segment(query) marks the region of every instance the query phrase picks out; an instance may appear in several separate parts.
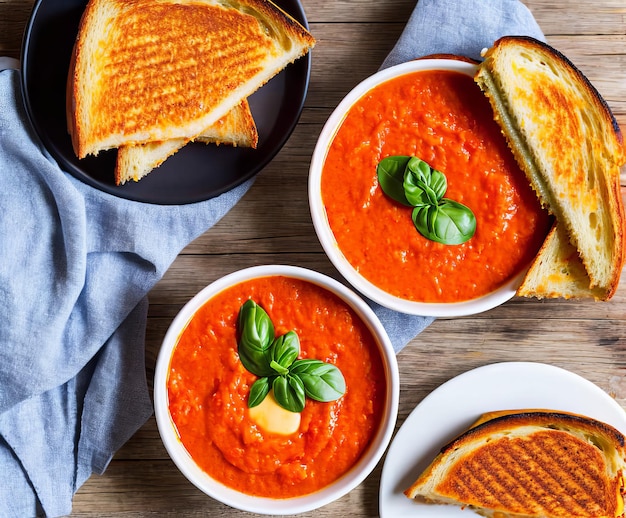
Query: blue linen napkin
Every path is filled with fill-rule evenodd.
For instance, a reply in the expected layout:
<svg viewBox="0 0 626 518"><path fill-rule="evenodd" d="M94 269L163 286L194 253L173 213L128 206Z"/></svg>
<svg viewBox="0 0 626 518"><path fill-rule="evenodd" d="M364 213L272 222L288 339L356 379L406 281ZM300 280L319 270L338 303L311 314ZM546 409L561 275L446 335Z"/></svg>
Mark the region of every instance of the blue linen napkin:
<svg viewBox="0 0 626 518"><path fill-rule="evenodd" d="M152 408L145 377L144 338L148 293L186 245L217 222L247 192L253 180L213 200L185 206L157 206L120 199L87 186L61 170L37 140L24 114L17 70L0 71L0 321L0 517L57 516L70 514L73 494L92 473L103 473L116 450L151 416ZM386 67L432 53L455 53L478 59L480 50L504 34L524 34L544 39L530 12L517 0L420 0L396 46L382 65ZM432 318L405 316L372 303L398 351L432 322Z"/></svg>
<svg viewBox="0 0 626 518"><path fill-rule="evenodd" d="M3 70L0 76L0 301L0 516L21 517L40 515L57 516L70 513L73 494L93 472L102 473L116 450L151 416L152 406L145 377L144 342L148 293L184 247L218 221L249 190L252 180L211 201L181 206L150 205L121 199L87 186L61 170L40 145L25 116L21 96L18 70Z"/></svg>
<svg viewBox="0 0 626 518"><path fill-rule="evenodd" d="M456 54L480 61L482 49L491 47L495 40L506 35L520 35L529 36L545 41L543 33L528 8L518 0L419 0L409 19L407 24L398 41L383 63L381 69L430 54Z"/></svg>

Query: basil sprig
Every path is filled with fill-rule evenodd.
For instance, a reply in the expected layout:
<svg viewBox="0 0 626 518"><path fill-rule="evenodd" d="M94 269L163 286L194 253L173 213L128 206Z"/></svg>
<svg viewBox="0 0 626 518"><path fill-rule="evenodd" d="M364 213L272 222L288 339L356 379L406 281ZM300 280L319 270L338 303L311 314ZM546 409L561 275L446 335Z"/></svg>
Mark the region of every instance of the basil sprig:
<svg viewBox="0 0 626 518"><path fill-rule="evenodd" d="M403 156L390 156L380 161L377 168L377 174L380 186L385 194L401 204L414 207L412 217L415 227L425 238L444 244L453 245L465 243L474 235L476 228L476 219L471 209L460 203L443 197L447 190L447 180L444 174L417 157Z"/></svg>
<svg viewBox="0 0 626 518"><path fill-rule="evenodd" d="M297 333L290 331L276 338L273 323L261 306L249 299L241 306L238 318L238 331L239 335L238 352L243 365L249 371L259 377L251 386L248 402L249 407L258 406L273 389L275 399L280 406L292 412L301 412L305 406L306 397L322 402L330 402L342 397L346 389L345 380L340 370L335 365L318 360L306 359L297 359L300 353L300 343Z"/></svg>

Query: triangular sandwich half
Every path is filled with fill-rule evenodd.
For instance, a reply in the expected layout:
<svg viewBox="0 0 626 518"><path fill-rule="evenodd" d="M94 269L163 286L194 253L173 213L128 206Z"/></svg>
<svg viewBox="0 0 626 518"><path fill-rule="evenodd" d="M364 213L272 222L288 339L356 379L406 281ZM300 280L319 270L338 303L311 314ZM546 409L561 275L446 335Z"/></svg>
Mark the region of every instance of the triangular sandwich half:
<svg viewBox="0 0 626 518"><path fill-rule="evenodd" d="M131 180L138 181L160 165L167 159L193 139L179 138L160 142L151 142L143 144L121 146L118 150L115 171L115 185L121 185ZM241 147L256 148L258 141L258 132L247 100L244 100L195 139L195 141L213 144L224 144Z"/></svg>
<svg viewBox="0 0 626 518"><path fill-rule="evenodd" d="M109 148L180 138L195 138L268 81L290 63L307 53L316 42L303 26L268 0L90 0L81 20L68 77L68 127L78 159Z"/></svg>
<svg viewBox="0 0 626 518"><path fill-rule="evenodd" d="M405 492L407 496L429 503L450 504L469 508L488 518L616 518L624 515L624 478L626 471L625 437L614 427L588 417L564 412L544 410L516 410L490 413L479 420L476 424L444 447L432 462Z"/></svg>
<svg viewBox="0 0 626 518"><path fill-rule="evenodd" d="M577 249L570 242L567 233L561 224L555 223L546 238L539 252L525 275L523 280L516 293L520 297L578 299L585 299L606 300L609 291L598 287L591 287L591 282L586 270L580 259Z"/></svg>
<svg viewBox="0 0 626 518"><path fill-rule="evenodd" d="M562 239L566 237L577 251L589 279L589 296L606 300L612 296L617 288L625 257L626 226L619 179L620 168L626 161L626 152L619 127L607 104L588 80L567 58L547 44L528 37L507 36L500 39L484 53L484 61L480 64L475 80L490 100L496 117L520 166L524 171L542 203L553 214L564 231L550 236L558 241L541 250L551 254L557 271L572 264L571 248ZM557 289L533 291L533 286L546 283L530 276L520 294L535 296L561 295ZM547 260L539 254L537 261Z"/></svg>

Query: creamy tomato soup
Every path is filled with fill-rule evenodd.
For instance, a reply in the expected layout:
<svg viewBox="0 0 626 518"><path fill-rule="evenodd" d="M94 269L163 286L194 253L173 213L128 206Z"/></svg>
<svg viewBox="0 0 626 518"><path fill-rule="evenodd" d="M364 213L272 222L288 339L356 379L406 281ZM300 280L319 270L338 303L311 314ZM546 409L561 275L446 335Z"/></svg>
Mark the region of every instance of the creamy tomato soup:
<svg viewBox="0 0 626 518"><path fill-rule="evenodd" d="M550 227L549 216L540 206L523 173L518 167L493 116L488 102L470 76L457 72L440 70L414 72L390 80L372 89L352 106L331 143L322 172L321 187L323 201L331 229L344 256L363 277L392 295L416 302L453 302L469 300L492 292L521 271L537 253ZM427 239L417 231L411 218L412 208L397 203L385 195L378 184L376 169L381 159L394 155L417 156L445 174L448 182L446 197L468 206L476 216L477 226L473 238L460 245L445 245Z"/></svg>
<svg viewBox="0 0 626 518"><path fill-rule="evenodd" d="M280 276L269 276L243 282L216 295L197 311L181 335L172 355L167 386L170 414L183 445L201 469L224 484L247 494L278 498L295 497L313 492L329 484L348 471L368 448L381 423L386 395L385 371L377 343L366 325L346 303L325 289L306 281ZM342 397L330 403L321 403L307 398L298 430L288 435L266 432L251 416L247 405L250 388L257 378L243 367L237 352L237 318L241 305L250 298L266 311L274 325L277 337L293 329L300 338L301 357L321 360L336 365L345 377L346 391Z"/></svg>

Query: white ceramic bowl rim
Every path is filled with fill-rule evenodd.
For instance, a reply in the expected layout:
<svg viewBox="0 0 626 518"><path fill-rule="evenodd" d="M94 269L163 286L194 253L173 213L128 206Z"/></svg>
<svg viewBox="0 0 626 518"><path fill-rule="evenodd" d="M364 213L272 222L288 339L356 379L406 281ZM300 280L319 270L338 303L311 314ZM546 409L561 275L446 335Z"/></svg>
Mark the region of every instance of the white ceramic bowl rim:
<svg viewBox="0 0 626 518"><path fill-rule="evenodd" d="M473 77L477 65L463 61L452 59L421 59L400 64L380 71L364 80L348 93L333 112L322 129L312 156L308 180L309 202L312 221L319 240L329 259L349 283L362 294L385 307L407 314L437 317L456 317L480 313L496 307L512 298L521 282L525 272L516 275L496 290L479 298L455 303L434 303L416 302L394 296L381 289L359 274L343 255L330 228L321 195L321 176L328 149L351 106L367 92L376 86L390 79L413 72L427 70L443 70L456 71Z"/></svg>
<svg viewBox="0 0 626 518"><path fill-rule="evenodd" d="M266 265L247 268L227 275L208 285L186 304L172 322L165 336L157 360L154 379L154 393L155 415L160 436L168 453L180 471L199 489L213 498L235 508L254 513L281 515L303 513L323 506L341 497L359 485L374 469L388 446L395 428L399 398L399 375L396 357L390 340L382 324L370 307L355 293L339 282L320 273L301 267L282 265ZM196 311L209 299L228 287L250 279L278 275L305 280L329 290L337 295L354 310L366 324L378 342L387 380L387 394L385 408L380 427L372 443L352 469L335 483L312 494L286 499L275 499L251 496L239 492L216 481L198 467L187 452L178 437L168 409L166 385L171 355L180 334Z"/></svg>

